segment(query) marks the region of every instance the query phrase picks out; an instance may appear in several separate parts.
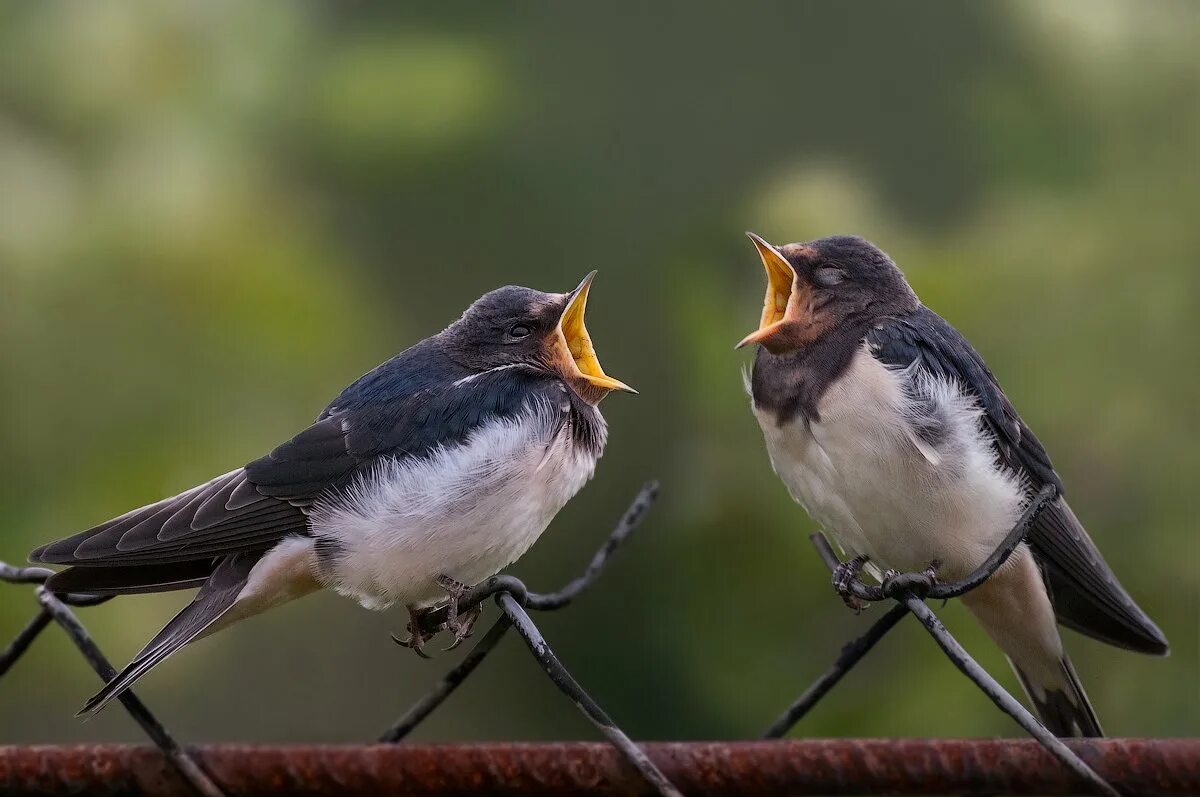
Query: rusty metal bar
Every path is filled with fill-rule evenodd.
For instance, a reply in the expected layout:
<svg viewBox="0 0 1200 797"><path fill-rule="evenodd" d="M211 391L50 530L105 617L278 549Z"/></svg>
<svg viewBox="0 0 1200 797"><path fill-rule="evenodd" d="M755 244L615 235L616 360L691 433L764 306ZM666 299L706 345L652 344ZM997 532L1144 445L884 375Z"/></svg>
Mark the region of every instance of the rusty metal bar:
<svg viewBox="0 0 1200 797"><path fill-rule="evenodd" d="M1120 793L1082 760L1073 750L1051 732L1019 701L1014 698L977 663L949 632L923 600L910 592L898 598L920 621L946 655L964 675L973 681L999 709L1011 717L1063 764L1089 785L1089 792L1110 797L1121 797Z"/></svg>
<svg viewBox="0 0 1200 797"><path fill-rule="evenodd" d="M901 607L916 615L924 627L955 666L992 700L997 707L1010 716L1066 767L1089 786L1089 792L1110 797L1121 797L1119 792L1049 730L980 666L955 639L926 604L925 599L958 597L984 583L1015 551L1042 510L1058 493L1054 485L1045 485L1034 497L1003 541L980 566L960 582L939 585L931 570L923 573L889 573L878 587L862 583L856 569L843 584L840 577L843 566L824 534L812 534L810 539L823 562L833 575L836 589L857 599L873 602L892 599ZM780 735L788 730L792 716L802 716L833 687L845 672L837 666L848 656L853 665L899 621L889 613L862 637L843 650L833 668L816 681L768 730L767 736Z"/></svg>
<svg viewBox="0 0 1200 797"><path fill-rule="evenodd" d="M688 797L725 796L929 794L1077 795L1087 787L1033 740L899 740L817 740L728 743L661 743L644 745L648 755ZM533 797L569 794L623 795L644 794L647 786L636 771L608 744L549 744L318 746L219 746L196 748L195 755L229 792L244 797L290 795L301 797L350 797L401 794L423 797L482 794ZM83 746L75 747L0 747L0 792L11 797L55 797L62 795L183 797L189 788L157 749L147 746ZM1200 739L1069 740L1070 747L1125 794L1146 797L1200 794Z"/></svg>
<svg viewBox="0 0 1200 797"><path fill-rule="evenodd" d="M524 640L535 659L549 678L575 705L639 774L661 797L684 797L679 790L649 758L643 750L624 733L574 678L556 656L529 616L513 597L505 593L496 596L496 601L511 621L515 630Z"/></svg>
<svg viewBox="0 0 1200 797"><path fill-rule="evenodd" d="M642 518L657 496L658 484L652 481L642 488L584 572L554 594L531 593L520 580L502 574L474 588L458 606L465 611L492 595L506 612L467 658L445 675L432 692L412 707L383 737L384 741L399 741L435 710L475 669L514 623L548 677L585 713L623 756L661 794L677 797L681 796L637 747L594 702L557 659L523 607L552 611L566 606L598 578L613 553L640 524ZM43 608L0 655L0 675L7 671L51 622L58 622L98 675L109 681L116 672L68 606L91 606L113 597L51 593L43 585L53 571L35 567L17 568L0 561L0 582L37 585L36 597ZM192 788L206 797L221 797L221 790L177 742L131 690L118 699ZM426 613L421 623L435 629L445 621L446 607Z"/></svg>
<svg viewBox="0 0 1200 797"><path fill-rule="evenodd" d="M197 793L205 797L224 797L223 793L202 769L175 740L144 703L129 689L117 697L126 710L162 752L175 770L189 785L193 794ZM70 608L43 585L36 588L36 599L66 633L95 672L107 683L118 674Z"/></svg>
<svg viewBox="0 0 1200 797"><path fill-rule="evenodd" d="M477 586L457 602L458 612L467 611L488 596L493 596L503 615L464 659L444 676L431 692L414 704L380 739L384 742L398 742L413 730L441 704L469 676L512 627L523 639L545 674L573 703L656 792L664 797L683 796L644 753L615 723L573 677L553 652L525 608L547 611L564 608L597 579L618 547L638 526L657 495L658 485L652 481L641 489L614 529L582 574L555 593L543 594L530 592L524 583L512 576L498 575ZM431 631L446 623L448 607L439 607L412 621Z"/></svg>
<svg viewBox="0 0 1200 797"><path fill-rule="evenodd" d="M808 712L826 694L902 619L910 613L907 606L898 603L879 619L863 634L845 645L831 667L809 686L807 690L773 722L763 735L764 739L778 739L784 737Z"/></svg>

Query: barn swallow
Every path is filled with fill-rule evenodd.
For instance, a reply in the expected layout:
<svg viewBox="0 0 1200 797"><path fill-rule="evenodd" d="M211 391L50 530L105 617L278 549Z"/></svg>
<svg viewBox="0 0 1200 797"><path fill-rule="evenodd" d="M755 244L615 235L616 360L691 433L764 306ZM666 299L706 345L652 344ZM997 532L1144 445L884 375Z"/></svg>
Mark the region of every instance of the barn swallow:
<svg viewBox="0 0 1200 797"><path fill-rule="evenodd" d="M31 561L69 566L46 581L52 591L115 595L199 588L195 596L80 712L92 714L181 647L240 620L326 586L374 611L401 604L413 615L411 644L419 650L424 639L415 615L447 598L447 594L490 577L524 555L555 515L590 479L607 440L607 427L597 405L610 391L634 391L602 370L583 321L593 272L571 293L551 294L511 285L485 294L445 330L414 345L349 385L307 429L259 459L199 486L33 551ZM469 629L469 622L450 619L458 643Z"/></svg>
<svg viewBox="0 0 1200 797"><path fill-rule="evenodd" d="M1055 485L1059 496L1041 511L1025 542L1001 569L962 600L1006 655L1043 723L1059 736L1101 736L1101 727L1061 641L1056 622L1113 645L1148 654L1166 655L1169 646L1163 634L1125 591L1062 496L1062 483L1041 443L1022 420L980 355L956 329L922 304L891 257L860 237L841 236L775 247L749 232L768 276L759 328L738 345L759 344L748 388L774 469L796 501L877 579L889 570L916 571L936 562L940 578L957 581L976 569L1005 538L1032 497L1047 484Z"/></svg>

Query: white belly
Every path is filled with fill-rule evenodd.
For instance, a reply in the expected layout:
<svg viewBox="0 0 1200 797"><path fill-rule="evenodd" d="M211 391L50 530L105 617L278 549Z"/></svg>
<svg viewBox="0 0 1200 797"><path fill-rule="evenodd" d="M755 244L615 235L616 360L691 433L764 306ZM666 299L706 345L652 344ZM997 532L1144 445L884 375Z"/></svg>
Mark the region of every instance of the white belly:
<svg viewBox="0 0 1200 797"><path fill-rule="evenodd" d="M381 465L376 477L362 481L344 497L328 505L316 507L311 515L314 535L336 541L336 555L318 566L321 579L340 593L354 598L368 608L380 609L395 604L425 606L446 597L434 579L443 574L469 585L483 581L519 558L535 542L559 510L591 478L597 458L571 444L568 430L551 424L553 413L538 412L522 423L497 421L479 430L464 444L441 449L418 462L389 460Z"/></svg>
<svg viewBox="0 0 1200 797"><path fill-rule="evenodd" d="M981 434L978 411L973 401L950 383L918 383L915 388L932 401L915 404L905 386L912 384L910 372L889 370L863 350L856 354L846 373L828 389L817 409L821 420L808 424L802 416L780 427L774 416L755 407L774 468L795 499L848 553L868 555L876 571L891 567L901 570L920 569L936 558L943 563L942 574L951 579L964 575L981 563L1009 531L1022 509L1023 495L1016 477L997 467L991 448ZM945 434L932 445L917 438L910 420L914 413L930 411L944 422Z"/></svg>

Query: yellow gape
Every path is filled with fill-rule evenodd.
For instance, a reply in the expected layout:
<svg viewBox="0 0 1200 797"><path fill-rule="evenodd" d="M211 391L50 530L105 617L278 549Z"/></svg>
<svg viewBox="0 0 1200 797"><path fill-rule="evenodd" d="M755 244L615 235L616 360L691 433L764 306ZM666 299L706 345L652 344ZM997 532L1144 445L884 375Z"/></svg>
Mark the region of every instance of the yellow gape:
<svg viewBox="0 0 1200 797"><path fill-rule="evenodd" d="M785 320L795 278L795 271L785 258L772 246L756 234L747 231L748 236L754 244L759 254L768 278L759 328L738 343L737 348L761 341L771 333L775 326Z"/></svg>
<svg viewBox="0 0 1200 797"><path fill-rule="evenodd" d="M633 393L637 391L620 381L606 375L601 366L584 323L585 312L588 294L596 272L594 271L586 276L574 293L559 322L559 333L562 344L579 375L591 385L606 390L616 390Z"/></svg>

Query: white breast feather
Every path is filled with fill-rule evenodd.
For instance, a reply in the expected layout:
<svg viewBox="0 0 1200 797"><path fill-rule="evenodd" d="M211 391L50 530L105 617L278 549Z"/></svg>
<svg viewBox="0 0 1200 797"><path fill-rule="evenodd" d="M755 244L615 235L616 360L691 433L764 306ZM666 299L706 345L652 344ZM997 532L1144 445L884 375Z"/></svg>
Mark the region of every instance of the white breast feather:
<svg viewBox="0 0 1200 797"><path fill-rule="evenodd" d="M433 581L442 573L470 585L490 577L525 553L561 508L592 476L597 458L571 442L563 415L570 406L539 402L518 419L488 421L462 444L439 447L421 459L386 459L334 501L314 507L311 517L315 535L337 542L333 567L324 562L320 576L329 586L373 609L398 604L427 605L445 596Z"/></svg>
<svg viewBox="0 0 1200 797"><path fill-rule="evenodd" d="M1010 470L1000 468L983 432L978 404L955 383L909 369L890 369L873 358L864 346L854 357L846 373L829 388L817 408L821 420L809 424L801 417L780 427L771 413L755 408L774 468L795 498L848 552L867 554L876 568L920 569L934 559L941 559L945 578L966 574L984 559L1011 528L1023 505L1021 482ZM916 433L931 413L946 431L931 444Z"/></svg>

